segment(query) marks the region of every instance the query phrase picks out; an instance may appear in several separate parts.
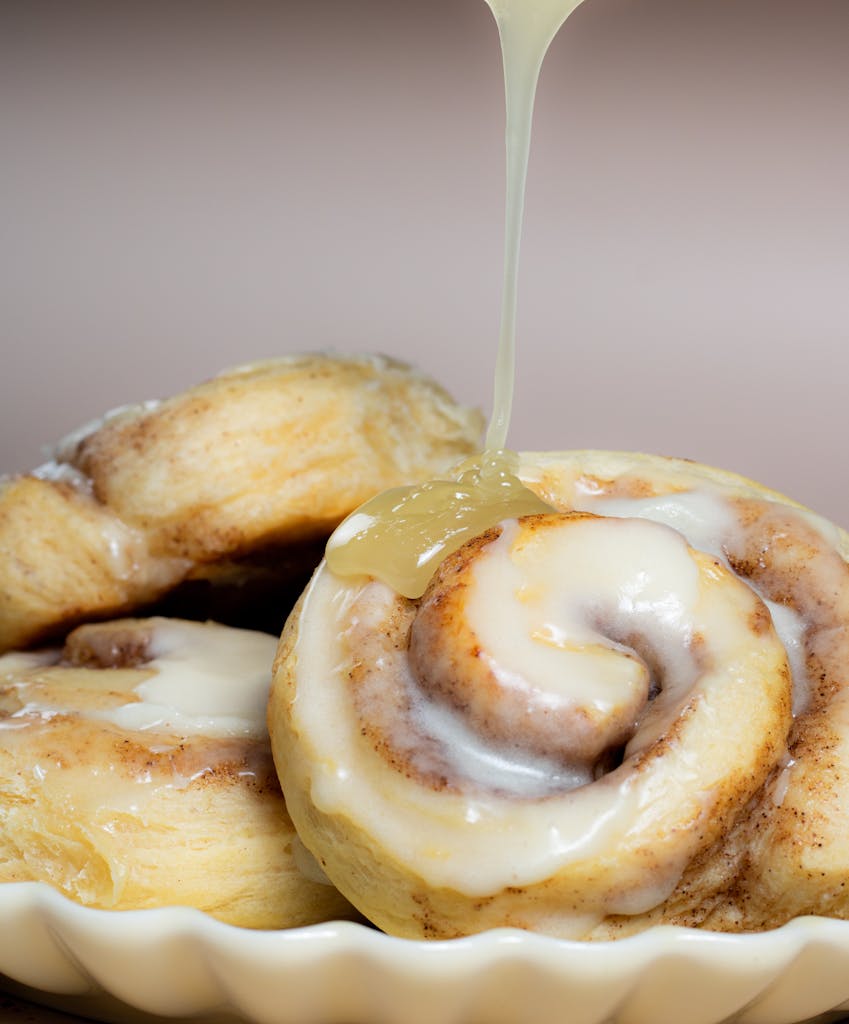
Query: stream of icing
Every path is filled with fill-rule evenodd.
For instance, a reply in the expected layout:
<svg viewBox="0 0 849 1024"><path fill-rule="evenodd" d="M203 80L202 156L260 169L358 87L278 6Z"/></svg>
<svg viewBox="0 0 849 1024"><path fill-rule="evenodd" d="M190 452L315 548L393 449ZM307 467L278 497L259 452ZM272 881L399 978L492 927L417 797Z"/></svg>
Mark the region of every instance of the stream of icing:
<svg viewBox="0 0 849 1024"><path fill-rule="evenodd" d="M506 448L513 398L515 375L519 263L520 248L535 96L543 60L553 39L566 19L583 0L487 0L498 25L504 68L506 119L506 188L504 272L500 332L495 374L493 409L486 439L486 450L500 450Z"/></svg>
<svg viewBox="0 0 849 1024"><path fill-rule="evenodd" d="M504 519L551 510L516 476L516 459L506 448L514 392L519 265L519 257L535 95L544 57L558 29L582 0L487 0L497 22L503 57L506 117L506 182L504 271L500 333L496 361L493 406L483 453L478 459L461 464L445 479L390 491L369 501L345 521L334 534L327 547L328 566L339 575L369 574L385 581L407 597L420 597L439 562L469 538Z"/></svg>

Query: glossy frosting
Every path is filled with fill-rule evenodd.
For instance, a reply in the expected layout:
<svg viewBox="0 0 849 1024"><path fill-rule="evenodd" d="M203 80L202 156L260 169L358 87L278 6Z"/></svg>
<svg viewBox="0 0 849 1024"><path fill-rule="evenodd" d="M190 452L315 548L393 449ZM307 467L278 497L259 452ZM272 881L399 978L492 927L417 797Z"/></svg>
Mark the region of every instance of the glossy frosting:
<svg viewBox="0 0 849 1024"><path fill-rule="evenodd" d="M144 649L132 665L99 666L106 674L95 673L109 697L84 703L76 710L81 716L110 723L126 731L219 737L263 737L265 730L265 711L270 681L270 670L276 647L275 638L267 634L207 624L158 618L138 621L137 630L144 638ZM5 676L19 695L21 707L0 723L7 728L70 711L63 701L63 681L84 683L84 666L69 664L60 650L0 655L0 682Z"/></svg>
<svg viewBox="0 0 849 1024"><path fill-rule="evenodd" d="M389 931L446 935L508 923L573 936L595 931L605 921L653 913L676 893L678 920L693 920L697 899L691 873L772 774L772 804L795 792L793 713L801 724L838 684L834 666L845 654L846 630L834 627L849 596L849 573L839 531L807 512L735 477L674 460L568 453L523 456L519 475L550 510L490 526L443 560L421 598L408 599L376 576L339 576L325 563L316 575L284 639L271 721L294 747L277 758L297 824L302 813L306 841L336 883ZM346 876L353 859L363 879L385 872L386 898ZM705 888L728 881L737 855L730 853Z"/></svg>

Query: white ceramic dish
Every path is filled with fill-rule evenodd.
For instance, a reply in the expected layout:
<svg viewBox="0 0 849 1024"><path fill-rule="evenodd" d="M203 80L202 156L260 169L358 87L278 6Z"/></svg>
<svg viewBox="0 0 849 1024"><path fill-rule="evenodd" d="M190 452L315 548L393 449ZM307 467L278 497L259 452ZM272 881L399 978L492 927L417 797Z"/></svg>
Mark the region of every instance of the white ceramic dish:
<svg viewBox="0 0 849 1024"><path fill-rule="evenodd" d="M730 936L663 927L617 943L581 944L504 930L460 940L430 943L393 939L361 925L340 922L283 932L251 932L223 925L194 910L180 909L115 913L82 909L40 883L0 885L0 972L25 991L37 991L45 1002L108 1019L132 1020L135 1013L210 1019L241 1019L258 1024L604 1024L714 1024L736 1018L749 1024L782 1024L849 1012L849 923L815 918L800 919L777 931L753 936Z"/></svg>

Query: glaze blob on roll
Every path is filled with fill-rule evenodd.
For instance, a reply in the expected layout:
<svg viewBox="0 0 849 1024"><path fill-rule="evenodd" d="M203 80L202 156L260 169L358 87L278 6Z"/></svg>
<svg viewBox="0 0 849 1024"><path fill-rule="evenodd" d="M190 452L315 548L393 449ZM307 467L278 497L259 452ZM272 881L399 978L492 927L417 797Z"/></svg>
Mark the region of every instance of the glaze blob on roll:
<svg viewBox="0 0 849 1024"><path fill-rule="evenodd" d="M839 780L849 772L849 742L843 721L849 686L849 537L789 500L732 474L677 460L613 453L523 454L519 476L552 510L499 522L444 559L421 598L408 598L373 576L338 576L322 563L287 624L278 654L269 711L272 747L290 812L302 839L340 890L375 924L395 935L451 938L505 925L587 940L616 937L662 922L730 930L763 930L806 912L848 917L849 815Z"/></svg>
<svg viewBox="0 0 849 1024"><path fill-rule="evenodd" d="M298 843L276 778L265 728L265 710L276 639L268 635L211 624L154 618L116 621L78 627L62 648L0 656L0 882L44 881L82 905L113 910L174 906L196 907L227 923L256 928L285 928L356 914Z"/></svg>

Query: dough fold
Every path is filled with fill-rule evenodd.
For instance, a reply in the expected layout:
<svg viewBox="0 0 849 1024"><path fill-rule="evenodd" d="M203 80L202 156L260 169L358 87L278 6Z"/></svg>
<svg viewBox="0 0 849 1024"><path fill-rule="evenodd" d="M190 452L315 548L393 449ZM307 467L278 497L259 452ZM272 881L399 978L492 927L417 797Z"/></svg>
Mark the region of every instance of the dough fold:
<svg viewBox="0 0 849 1024"><path fill-rule="evenodd" d="M379 356L293 356L234 369L172 398L117 410L62 441L52 460L29 474L0 480L0 651L21 648L62 634L76 624L146 609L179 589L182 598L164 608L170 614L226 619L237 625L252 623L279 632L289 608L320 558L321 543L344 516L376 492L439 472L476 449L484 426L480 413L457 405L439 385L405 365ZM275 618L257 622L255 610L275 605Z"/></svg>

